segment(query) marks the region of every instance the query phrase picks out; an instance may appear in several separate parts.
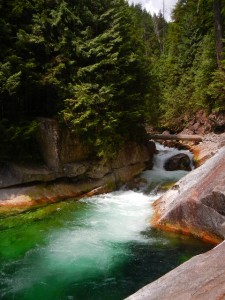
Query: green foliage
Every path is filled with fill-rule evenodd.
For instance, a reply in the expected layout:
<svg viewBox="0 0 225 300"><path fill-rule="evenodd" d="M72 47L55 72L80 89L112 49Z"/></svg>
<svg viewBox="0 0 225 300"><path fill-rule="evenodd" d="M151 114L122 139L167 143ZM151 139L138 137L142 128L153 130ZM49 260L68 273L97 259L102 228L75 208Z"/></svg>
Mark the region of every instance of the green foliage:
<svg viewBox="0 0 225 300"><path fill-rule="evenodd" d="M139 140L141 134L146 115L146 111L150 111L152 100L150 95L154 89L151 85L150 63L157 54L157 44L152 29L153 25L151 15L137 7L130 8L125 0L82 0L44 1L10 0L0 4L0 42L1 46L0 59L0 120L7 119L9 124L23 124L24 120L33 120L38 117L55 117L72 130L76 131L84 140L90 144L99 156L104 156L113 154L121 143L129 139ZM25 133L22 125L13 125L14 131L18 133L22 138ZM7 132L7 137L10 142L14 140ZM139 24L143 15L145 20ZM148 109L143 108L147 102Z"/></svg>
<svg viewBox="0 0 225 300"><path fill-rule="evenodd" d="M146 121L171 127L175 129L182 127L186 119L199 109L212 110L225 110L224 95L225 88L224 61L218 68L215 49L216 39L214 20L213 1L178 0L174 10L172 22L167 23L161 13L153 17L138 5L129 6L125 0L54 0L30 0L11 0L0 3L0 123L7 119L7 126L2 125L3 144L19 142L20 137L28 141L25 127L33 128L32 121L39 117L57 117L63 125L68 127L90 144L97 155L103 157L114 155L122 143L130 139L140 140L143 133L143 125ZM225 4L221 1L222 26L225 26ZM3 146L10 153L7 147Z"/></svg>
<svg viewBox="0 0 225 300"><path fill-rule="evenodd" d="M100 15L93 17L95 20L95 27L89 28L87 22L91 21L85 17L82 21L84 27L81 32L78 51L79 57L77 73L77 80L73 85L71 84L72 97L65 100L65 108L61 114L62 120L88 141L96 151L99 156L112 156L122 143L129 139L138 140L144 121L144 105L148 98L150 75L148 61L144 55L144 47L136 32L135 28L131 26L132 18L129 8L123 1L112 1L106 3L105 8ZM88 5L88 12L92 12L92 7Z"/></svg>
<svg viewBox="0 0 225 300"><path fill-rule="evenodd" d="M3 119L0 123L1 146L0 149L0 160L10 160L23 161L32 160L32 161L41 159L37 143L35 141L35 135L37 131L38 125L37 121L28 122L24 122L19 124L12 124L8 119Z"/></svg>
<svg viewBox="0 0 225 300"><path fill-rule="evenodd" d="M214 14L211 0L201 1L187 0L185 1L179 0L173 12L173 21L168 26L165 44L165 52L155 66L160 85L161 95L160 109L161 113L161 124L176 129L180 128L185 125L183 120L193 116L193 113L202 108L209 112L216 107L221 110L224 109L223 101L220 93L222 93L223 71L217 69L215 46Z"/></svg>
<svg viewBox="0 0 225 300"><path fill-rule="evenodd" d="M16 93L17 89L20 84L21 75L21 71L17 72L18 73L13 73L11 65L8 61L7 63L1 64L0 62L0 92L1 94L8 93L10 96Z"/></svg>
<svg viewBox="0 0 225 300"><path fill-rule="evenodd" d="M213 73L213 79L209 86L208 91L208 93L212 102L211 105L213 110L216 111L225 111L225 61L222 61L222 68L217 70Z"/></svg>

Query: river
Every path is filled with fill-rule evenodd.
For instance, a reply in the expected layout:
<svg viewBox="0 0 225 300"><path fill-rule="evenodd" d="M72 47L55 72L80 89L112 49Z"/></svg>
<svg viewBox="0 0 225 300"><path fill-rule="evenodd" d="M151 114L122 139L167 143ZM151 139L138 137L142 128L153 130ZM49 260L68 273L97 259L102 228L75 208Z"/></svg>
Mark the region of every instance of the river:
<svg viewBox="0 0 225 300"><path fill-rule="evenodd" d="M159 152L155 157L154 168L150 171L145 171L140 178L140 187L132 190L124 187L119 191L76 201L70 200L53 204L31 211L22 214L0 219L0 299L7 300L121 300L193 256L208 250L211 246L189 237L181 236L160 232L149 227L149 221L152 215L151 203L161 195L161 184L173 182L184 176L188 172L182 171L167 172L162 169L166 158L178 153L176 149L165 148L161 145L157 145Z"/></svg>

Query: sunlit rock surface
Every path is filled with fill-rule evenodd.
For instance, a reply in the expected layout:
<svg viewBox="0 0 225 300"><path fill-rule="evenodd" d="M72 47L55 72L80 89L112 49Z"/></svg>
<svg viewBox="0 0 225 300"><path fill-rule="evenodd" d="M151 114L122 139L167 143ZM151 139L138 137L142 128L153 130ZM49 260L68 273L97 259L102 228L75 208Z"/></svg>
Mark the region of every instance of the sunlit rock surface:
<svg viewBox="0 0 225 300"><path fill-rule="evenodd" d="M196 169L177 182L175 186L166 193L153 204L154 210L154 217L152 221L152 226L165 230L170 231L193 235L206 241L213 243L219 243L224 239L225 235L223 227L225 220L225 165L225 146L219 150L217 154L200 167Z"/></svg>
<svg viewBox="0 0 225 300"><path fill-rule="evenodd" d="M146 286L125 300L159 300L163 299L170 300L220 300L225 299L225 241L218 246L207 253L196 256L165 275L152 283Z"/></svg>
<svg viewBox="0 0 225 300"><path fill-rule="evenodd" d="M203 137L203 141L196 145L191 145L190 149L194 155L195 161L195 166L198 167L202 165L204 163L210 158L217 153L217 152L221 147L225 146L225 133L219 134L209 133L211 134L208 134Z"/></svg>

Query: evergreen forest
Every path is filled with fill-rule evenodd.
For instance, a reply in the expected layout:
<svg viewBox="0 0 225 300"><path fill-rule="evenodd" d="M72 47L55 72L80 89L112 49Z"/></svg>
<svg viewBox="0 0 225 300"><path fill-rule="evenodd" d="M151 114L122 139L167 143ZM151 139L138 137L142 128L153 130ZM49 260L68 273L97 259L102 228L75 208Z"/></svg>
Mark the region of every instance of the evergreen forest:
<svg viewBox="0 0 225 300"><path fill-rule="evenodd" d="M37 150L33 141L38 125L38 119L44 117L57 119L59 123L73 131L92 147L98 157L112 156L123 143L129 140L141 141L144 137L144 127L147 123L160 128L180 130L185 123L197 111L203 108L207 113L225 111L225 57L224 53L225 3L221 0L178 0L173 12L171 21L167 22L161 12L157 15L151 15L139 5L129 5L126 0L0 0L0 128L1 140L0 159L33 157Z"/></svg>

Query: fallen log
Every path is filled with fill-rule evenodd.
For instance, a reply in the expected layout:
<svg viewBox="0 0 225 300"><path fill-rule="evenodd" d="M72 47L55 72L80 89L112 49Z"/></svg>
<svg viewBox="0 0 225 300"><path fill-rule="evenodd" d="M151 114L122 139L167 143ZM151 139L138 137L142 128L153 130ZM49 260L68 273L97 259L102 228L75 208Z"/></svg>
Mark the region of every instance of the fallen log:
<svg viewBox="0 0 225 300"><path fill-rule="evenodd" d="M202 140L202 136L198 135L193 135L175 134L172 135L168 134L148 134L149 139L156 140L181 140L194 141L201 142Z"/></svg>

